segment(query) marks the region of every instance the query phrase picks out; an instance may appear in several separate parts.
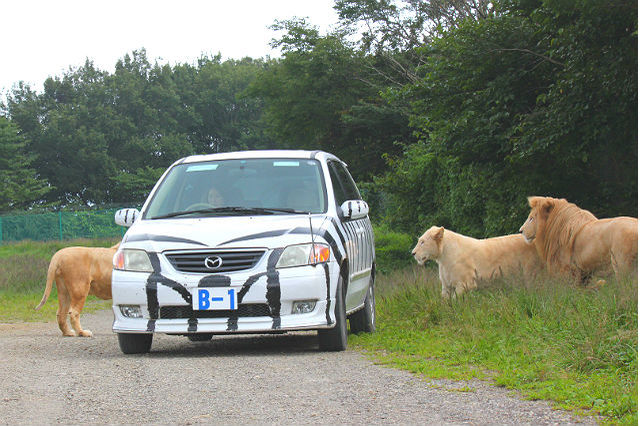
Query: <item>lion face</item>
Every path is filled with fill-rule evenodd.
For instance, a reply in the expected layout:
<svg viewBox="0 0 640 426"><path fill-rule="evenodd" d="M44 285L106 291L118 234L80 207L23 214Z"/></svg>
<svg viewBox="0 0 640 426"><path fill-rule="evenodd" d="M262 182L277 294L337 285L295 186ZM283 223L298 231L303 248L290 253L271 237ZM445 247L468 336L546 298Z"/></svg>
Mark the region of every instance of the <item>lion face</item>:
<svg viewBox="0 0 640 426"><path fill-rule="evenodd" d="M519 230L527 243L533 242L536 237L538 229L545 224L553 207L552 199L548 197L539 197L528 197L528 201L531 208L528 218Z"/></svg>
<svg viewBox="0 0 640 426"><path fill-rule="evenodd" d="M436 259L439 257L442 251L442 241L444 233L444 228L433 226L420 237L416 245L412 251L412 254L419 265L423 265L426 261Z"/></svg>
<svg viewBox="0 0 640 426"><path fill-rule="evenodd" d="M537 211L532 209L527 219L524 223L520 228L519 231L522 235L527 243L531 243L535 239L537 227Z"/></svg>

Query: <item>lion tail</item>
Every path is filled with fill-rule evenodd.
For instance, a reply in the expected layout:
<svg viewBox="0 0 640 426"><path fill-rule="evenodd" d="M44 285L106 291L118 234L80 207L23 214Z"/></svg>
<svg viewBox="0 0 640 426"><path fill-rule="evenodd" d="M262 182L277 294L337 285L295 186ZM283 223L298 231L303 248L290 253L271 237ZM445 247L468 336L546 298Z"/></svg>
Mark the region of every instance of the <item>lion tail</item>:
<svg viewBox="0 0 640 426"><path fill-rule="evenodd" d="M35 310L39 310L46 302L51 293L53 282L55 281L55 277L57 268L57 261L54 256L50 263L47 274L47 278L45 290L42 298L39 304L35 308Z"/></svg>

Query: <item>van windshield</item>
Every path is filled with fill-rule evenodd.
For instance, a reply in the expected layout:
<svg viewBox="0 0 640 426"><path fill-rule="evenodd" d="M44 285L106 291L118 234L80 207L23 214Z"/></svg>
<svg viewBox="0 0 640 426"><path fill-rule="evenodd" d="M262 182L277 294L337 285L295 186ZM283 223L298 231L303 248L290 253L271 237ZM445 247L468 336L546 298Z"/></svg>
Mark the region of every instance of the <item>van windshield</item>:
<svg viewBox="0 0 640 426"><path fill-rule="evenodd" d="M326 212L327 198L320 164L317 160L301 159L239 159L180 164L171 168L155 192L144 214L144 219L156 219L174 217L197 217L227 215L240 215L302 213L322 213Z"/></svg>

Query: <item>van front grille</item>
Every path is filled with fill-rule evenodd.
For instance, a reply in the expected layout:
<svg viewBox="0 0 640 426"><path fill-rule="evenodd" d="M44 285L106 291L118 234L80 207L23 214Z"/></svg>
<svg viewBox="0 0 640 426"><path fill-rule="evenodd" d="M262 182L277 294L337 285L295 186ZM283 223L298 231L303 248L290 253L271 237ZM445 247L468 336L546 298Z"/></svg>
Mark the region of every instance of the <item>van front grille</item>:
<svg viewBox="0 0 640 426"><path fill-rule="evenodd" d="M196 251L174 251L165 253L166 257L175 269L182 272L199 273L207 274L240 271L253 268L260 260L264 254L266 250L228 250L204 251L198 250Z"/></svg>
<svg viewBox="0 0 640 426"><path fill-rule="evenodd" d="M161 306L159 312L159 319L178 319L203 318L256 317L267 316L271 316L270 310L268 304L240 304L237 310L198 310L194 311L191 306L187 305L173 306Z"/></svg>

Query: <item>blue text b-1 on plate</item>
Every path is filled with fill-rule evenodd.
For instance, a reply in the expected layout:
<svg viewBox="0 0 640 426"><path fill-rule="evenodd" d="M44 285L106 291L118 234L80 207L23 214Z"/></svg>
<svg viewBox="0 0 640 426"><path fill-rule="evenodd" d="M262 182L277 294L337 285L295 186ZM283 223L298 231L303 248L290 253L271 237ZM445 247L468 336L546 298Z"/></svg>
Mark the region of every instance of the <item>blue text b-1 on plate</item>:
<svg viewBox="0 0 640 426"><path fill-rule="evenodd" d="M198 288L194 290L193 296L193 310L233 310L237 309L236 302L236 293L235 289L226 287L217 287L215 288Z"/></svg>

